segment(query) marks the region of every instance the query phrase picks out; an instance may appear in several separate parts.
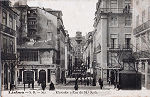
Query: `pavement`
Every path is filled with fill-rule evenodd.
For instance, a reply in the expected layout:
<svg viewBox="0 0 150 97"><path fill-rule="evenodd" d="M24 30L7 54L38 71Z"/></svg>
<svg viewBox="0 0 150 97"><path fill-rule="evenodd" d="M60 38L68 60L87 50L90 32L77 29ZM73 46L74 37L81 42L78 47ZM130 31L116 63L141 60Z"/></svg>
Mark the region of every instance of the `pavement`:
<svg viewBox="0 0 150 97"><path fill-rule="evenodd" d="M100 88L100 86L98 85L94 86L88 85L90 86L85 85L87 86L83 85L78 85L79 88L77 89L82 90L99 90ZM58 84L60 85L55 85L55 89L64 90L74 90L74 85L66 85ZM114 86L112 85L104 85L103 90L107 90L114 89ZM42 90L41 86L35 85L34 88L34 90ZM16 86L19 87L15 90L24 90L24 86L22 85ZM29 89L27 84L25 89L33 90L31 86L30 87ZM49 90L49 85L47 85L46 88L46 90Z"/></svg>
<svg viewBox="0 0 150 97"><path fill-rule="evenodd" d="M61 89L57 89L53 91L45 90L46 91L40 90L34 90L26 89L25 91L21 90L7 91L2 91L2 93L1 97L150 97L150 90L118 90L114 89L106 90L99 90L101 89L95 90L81 90L81 89L74 91L76 90L69 90Z"/></svg>
<svg viewBox="0 0 150 97"><path fill-rule="evenodd" d="M44 91L40 88L42 87L37 87L33 90L32 88L26 88L24 92L23 87L18 88L13 91L3 91L1 92L2 96L0 97L150 97L150 90L146 90L145 88L142 88L142 90L120 90L114 89L114 86L112 85L104 85L103 89L100 89L99 85L95 86L89 86L79 85L79 89L78 90L74 90L74 86L72 85L55 85L55 90L51 91L49 91L49 89L48 84L46 88Z"/></svg>

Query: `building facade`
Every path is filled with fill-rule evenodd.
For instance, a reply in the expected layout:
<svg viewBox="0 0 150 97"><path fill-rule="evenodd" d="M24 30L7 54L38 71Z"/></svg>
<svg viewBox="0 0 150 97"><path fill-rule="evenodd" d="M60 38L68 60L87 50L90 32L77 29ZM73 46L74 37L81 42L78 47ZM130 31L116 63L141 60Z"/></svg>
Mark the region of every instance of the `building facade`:
<svg viewBox="0 0 150 97"><path fill-rule="evenodd" d="M150 43L149 38L150 40L150 25L149 27L150 23L150 1L148 0L142 0L144 1L138 0L133 0L133 10L134 8L133 13L133 31L132 36L133 34L133 39L134 51L137 57L136 58L137 64L136 62L138 69L138 71L141 72L142 76L142 86L148 89L150 89L150 58L149 54L150 50L149 52Z"/></svg>
<svg viewBox="0 0 150 97"><path fill-rule="evenodd" d="M74 59L74 53L73 44L71 42L71 38L70 40L69 34L67 34L65 42L66 46L65 44L65 63L66 77L64 78L71 78L72 73L73 69ZM66 33L68 33L67 31ZM67 57L66 58L66 56L67 56Z"/></svg>
<svg viewBox="0 0 150 97"><path fill-rule="evenodd" d="M7 90L7 89L11 89L11 87L16 85L15 82L16 77L17 73L16 74L17 60L16 43L16 34L17 30L16 26L17 26L16 22L18 17L18 15L11 7L11 3L9 0L7 1L0 1L0 38L1 44L0 42L1 52L1 62L2 66L1 66L2 68L1 75L2 89Z"/></svg>
<svg viewBox="0 0 150 97"><path fill-rule="evenodd" d="M35 84L39 83L46 82L46 84L50 83L52 81L55 85L56 83L56 78L57 72L56 74L57 60L57 53L58 49L57 44L57 17L51 14L44 9L42 9L38 7L30 7L26 8L26 6L24 7L28 10L24 11L21 10L21 12L23 12L21 16L20 14L21 21L19 22L23 22L24 21L26 24L26 26L21 26L20 31L18 31L18 39L25 39L22 41L18 41L17 50L18 53L20 57L20 63L18 66L17 74L18 86L24 84L32 83L34 82ZM18 8L19 12L21 8L19 6ZM19 24L22 25L22 24L23 23Z"/></svg>
<svg viewBox="0 0 150 97"><path fill-rule="evenodd" d="M132 14L131 10L132 10L131 4L131 0L99 0L96 5L95 20L94 24L95 32L93 33L94 49L94 53L96 54L96 58L97 78L103 78L104 82L106 82L110 76L111 79L112 77L112 84L113 82L118 80L118 77L117 76L119 71L122 67L123 61L122 63L123 56L121 55L124 55L124 57L128 57L128 54L126 54L131 52L131 34L132 30L131 25Z"/></svg>
<svg viewBox="0 0 150 97"><path fill-rule="evenodd" d="M64 23L63 25L62 15L63 17L62 11L58 10L52 10L48 8L49 9L45 9L46 11L52 14L57 17L57 45L58 49L57 56L57 65L58 63L57 68L57 83L61 83L63 84L65 83L66 73L66 66L65 59L67 55L66 54L65 49L68 49L66 48L66 44L67 32L65 30Z"/></svg>

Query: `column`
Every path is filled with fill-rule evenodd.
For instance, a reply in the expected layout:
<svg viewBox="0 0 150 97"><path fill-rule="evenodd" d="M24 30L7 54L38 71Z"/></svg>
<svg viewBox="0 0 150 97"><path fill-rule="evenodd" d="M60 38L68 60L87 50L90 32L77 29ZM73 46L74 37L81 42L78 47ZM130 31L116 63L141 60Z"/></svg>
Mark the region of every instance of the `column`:
<svg viewBox="0 0 150 97"><path fill-rule="evenodd" d="M23 75L24 71L22 71L22 84L23 82Z"/></svg>
<svg viewBox="0 0 150 97"><path fill-rule="evenodd" d="M33 77L34 83L35 81L35 71L33 70L34 75Z"/></svg>
<svg viewBox="0 0 150 97"><path fill-rule="evenodd" d="M141 59L139 62L138 69L141 73L142 71L141 72L142 67L142 64Z"/></svg>
<svg viewBox="0 0 150 97"><path fill-rule="evenodd" d="M149 87L148 86L148 63L146 59L145 66L145 88Z"/></svg>
<svg viewBox="0 0 150 97"><path fill-rule="evenodd" d="M48 80L47 69L43 69L46 71L46 84L48 84Z"/></svg>

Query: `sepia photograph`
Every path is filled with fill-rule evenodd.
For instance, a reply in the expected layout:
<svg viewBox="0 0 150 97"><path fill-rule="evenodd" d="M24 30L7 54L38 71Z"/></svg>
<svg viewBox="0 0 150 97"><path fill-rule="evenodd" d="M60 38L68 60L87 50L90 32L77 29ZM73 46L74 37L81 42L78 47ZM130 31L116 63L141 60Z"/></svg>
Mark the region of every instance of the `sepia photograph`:
<svg viewBox="0 0 150 97"><path fill-rule="evenodd" d="M150 0L0 0L0 73L0 97L150 97Z"/></svg>

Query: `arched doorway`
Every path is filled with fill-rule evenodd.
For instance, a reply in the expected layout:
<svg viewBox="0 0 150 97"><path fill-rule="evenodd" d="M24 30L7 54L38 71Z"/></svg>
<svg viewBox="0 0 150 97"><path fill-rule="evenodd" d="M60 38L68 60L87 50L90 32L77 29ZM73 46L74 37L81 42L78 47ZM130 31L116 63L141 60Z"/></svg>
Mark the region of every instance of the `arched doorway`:
<svg viewBox="0 0 150 97"><path fill-rule="evenodd" d="M115 82L115 74L113 69L111 72L111 84L113 85Z"/></svg>
<svg viewBox="0 0 150 97"><path fill-rule="evenodd" d="M23 79L24 77L23 82L26 84L33 83L34 79L34 72L32 71L24 71L23 75L24 73L23 77L24 75Z"/></svg>
<svg viewBox="0 0 150 97"><path fill-rule="evenodd" d="M40 70L39 73L39 83L46 82L46 71L44 70Z"/></svg>

